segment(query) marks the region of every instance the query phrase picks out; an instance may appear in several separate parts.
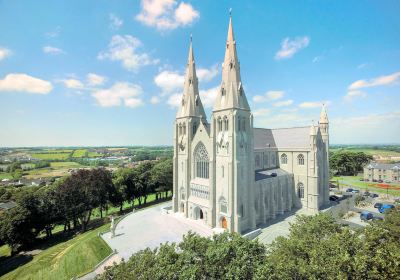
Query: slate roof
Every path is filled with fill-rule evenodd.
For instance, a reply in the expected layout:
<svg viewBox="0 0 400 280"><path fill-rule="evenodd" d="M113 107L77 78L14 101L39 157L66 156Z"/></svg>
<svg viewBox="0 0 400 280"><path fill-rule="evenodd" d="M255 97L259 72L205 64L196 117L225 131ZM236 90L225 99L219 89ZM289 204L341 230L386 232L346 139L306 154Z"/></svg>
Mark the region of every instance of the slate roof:
<svg viewBox="0 0 400 280"><path fill-rule="evenodd" d="M290 175L291 173L279 168L275 168L277 169L272 169L255 171L255 181L264 180L264 179L273 178L275 178L271 176L272 173L276 173L277 175L277 177L282 176Z"/></svg>
<svg viewBox="0 0 400 280"><path fill-rule="evenodd" d="M380 169L385 170L396 169L400 169L400 163L389 164L379 163L371 163L367 165L366 168Z"/></svg>
<svg viewBox="0 0 400 280"><path fill-rule="evenodd" d="M308 149L310 146L310 130L311 126L304 126L306 127L283 128L278 129L274 129L254 128L254 149L260 149L268 147L277 148L301 148Z"/></svg>

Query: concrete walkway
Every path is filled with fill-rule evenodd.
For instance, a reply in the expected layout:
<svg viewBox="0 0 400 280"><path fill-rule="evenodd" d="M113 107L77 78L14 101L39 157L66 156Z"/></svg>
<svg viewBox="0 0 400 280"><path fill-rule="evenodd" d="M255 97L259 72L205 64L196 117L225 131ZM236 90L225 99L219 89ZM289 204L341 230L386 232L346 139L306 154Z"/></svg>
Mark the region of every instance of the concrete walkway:
<svg viewBox="0 0 400 280"><path fill-rule="evenodd" d="M120 221L117 225L114 238L110 238L110 232L102 235L103 238L110 247L117 252L120 258L127 259L133 254L141 250L148 248L153 249L157 247L162 243L169 242L179 242L183 240L183 235L191 231L195 232L202 236L212 236L213 230L207 227L202 220L195 220L187 219L181 214L163 214L162 208L173 205L170 201L166 203L160 204L153 207L138 211L127 216Z"/></svg>

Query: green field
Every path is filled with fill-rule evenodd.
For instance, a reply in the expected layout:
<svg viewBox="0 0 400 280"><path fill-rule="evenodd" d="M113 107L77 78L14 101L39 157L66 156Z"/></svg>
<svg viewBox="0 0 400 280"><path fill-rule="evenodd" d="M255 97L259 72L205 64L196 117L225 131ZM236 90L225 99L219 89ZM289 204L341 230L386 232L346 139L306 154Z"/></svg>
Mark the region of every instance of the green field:
<svg viewBox="0 0 400 280"><path fill-rule="evenodd" d="M75 150L72 155L73 158L79 158L86 157L87 151L87 149L82 149L78 150Z"/></svg>
<svg viewBox="0 0 400 280"><path fill-rule="evenodd" d="M46 249L32 258L32 260L9 273L2 276L0 279L4 280L19 279L62 279L69 280L73 277L84 274L91 271L97 264L113 251L108 246L98 235L99 232L109 229L109 223L98 228L79 235L65 242L60 243L56 245ZM0 257L8 252L7 245L0 247ZM7 265L5 262L0 265Z"/></svg>
<svg viewBox="0 0 400 280"><path fill-rule="evenodd" d="M387 150L363 148L330 148L329 150L333 152L342 151L361 152L363 152L369 155L382 156L400 156L400 152L393 151Z"/></svg>
<svg viewBox="0 0 400 280"><path fill-rule="evenodd" d="M0 172L0 180L7 179L12 179L12 177L10 173L4 172Z"/></svg>
<svg viewBox="0 0 400 280"><path fill-rule="evenodd" d="M75 162L51 162L50 165L50 167L55 169L64 168L74 168L81 167L81 165L79 163Z"/></svg>
<svg viewBox="0 0 400 280"><path fill-rule="evenodd" d="M341 176L339 177L333 177L331 181L333 182L333 183L338 181L341 188L345 188L349 187L356 188L362 190L367 190L371 192L374 192L384 194L388 193L389 194L395 196L400 196L400 186L399 184L389 184L395 188L399 187L397 190L390 189L386 190L385 188L374 187L373 185L376 185L376 183L360 181L361 176Z"/></svg>
<svg viewBox="0 0 400 280"><path fill-rule="evenodd" d="M103 155L99 153L95 152L88 152L88 156L89 158L98 157L102 157Z"/></svg>
<svg viewBox="0 0 400 280"><path fill-rule="evenodd" d="M70 157L71 153L33 153L35 154L31 154L33 158L35 158L43 160L66 160Z"/></svg>

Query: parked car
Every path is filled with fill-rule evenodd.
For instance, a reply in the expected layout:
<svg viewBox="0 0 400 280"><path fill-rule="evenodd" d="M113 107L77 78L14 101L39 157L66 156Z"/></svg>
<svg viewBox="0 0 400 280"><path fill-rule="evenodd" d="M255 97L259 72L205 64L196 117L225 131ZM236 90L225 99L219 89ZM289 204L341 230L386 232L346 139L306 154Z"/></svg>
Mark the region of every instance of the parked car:
<svg viewBox="0 0 400 280"><path fill-rule="evenodd" d="M277 175L277 173L271 173L272 178L273 177L276 177Z"/></svg>
<svg viewBox="0 0 400 280"><path fill-rule="evenodd" d="M373 218L373 214L370 212L366 211L362 211L360 215L360 219L363 221L365 221L369 220Z"/></svg>
<svg viewBox="0 0 400 280"><path fill-rule="evenodd" d="M378 180L379 183L383 183L383 180Z"/></svg>
<svg viewBox="0 0 400 280"><path fill-rule="evenodd" d="M352 193L360 193L360 191L356 189L354 189L353 188Z"/></svg>
<svg viewBox="0 0 400 280"><path fill-rule="evenodd" d="M372 182L377 182L377 180L376 179L372 179Z"/></svg>
<svg viewBox="0 0 400 280"><path fill-rule="evenodd" d="M383 205L382 203L375 203L374 206L374 208L376 208L380 209Z"/></svg>
<svg viewBox="0 0 400 280"><path fill-rule="evenodd" d="M351 188L349 188L345 191L350 193L353 192L353 189Z"/></svg>
<svg viewBox="0 0 400 280"><path fill-rule="evenodd" d="M369 179L365 179L366 182L369 182Z"/></svg>
<svg viewBox="0 0 400 280"><path fill-rule="evenodd" d="M339 201L340 198L339 197L335 195L331 195L329 198L330 201L335 201L335 202Z"/></svg>
<svg viewBox="0 0 400 280"><path fill-rule="evenodd" d="M361 181L364 181L364 179L362 178L358 179Z"/></svg>
<svg viewBox="0 0 400 280"><path fill-rule="evenodd" d="M379 208L379 212L382 213L386 213L384 212L391 210L389 209L393 209L395 208L394 205L389 204L385 204L383 205Z"/></svg>
<svg viewBox="0 0 400 280"><path fill-rule="evenodd" d="M363 196L369 196L372 194L370 193L367 191L366 190L363 194Z"/></svg>
<svg viewBox="0 0 400 280"><path fill-rule="evenodd" d="M370 193L370 197L373 198L379 197L379 195L375 193Z"/></svg>

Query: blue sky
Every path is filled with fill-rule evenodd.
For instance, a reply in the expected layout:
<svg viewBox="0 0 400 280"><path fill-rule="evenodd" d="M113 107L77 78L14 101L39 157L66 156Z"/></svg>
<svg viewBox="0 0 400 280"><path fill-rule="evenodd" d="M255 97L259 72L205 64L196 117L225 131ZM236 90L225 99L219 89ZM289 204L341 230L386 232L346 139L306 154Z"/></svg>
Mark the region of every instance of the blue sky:
<svg viewBox="0 0 400 280"><path fill-rule="evenodd" d="M172 145L172 127L182 88L190 34L193 34L193 43L202 99L210 119L213 100L219 86L229 16L228 11L232 7L233 23L244 88L255 117L255 126L271 128L308 125L319 118L320 105L327 102L331 128L331 143L400 143L400 1L223 1L207 0L189 1L167 0L117 1L61 1L1 0L0 5L0 115L1 119L0 146L147 145Z"/></svg>

